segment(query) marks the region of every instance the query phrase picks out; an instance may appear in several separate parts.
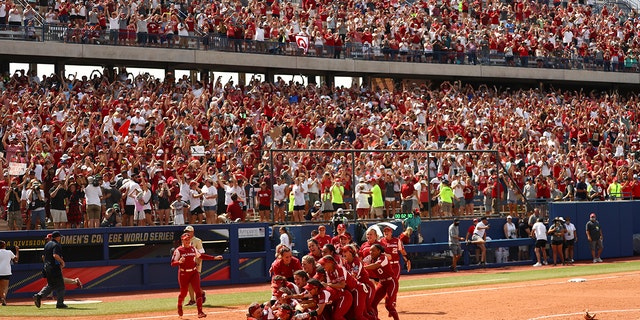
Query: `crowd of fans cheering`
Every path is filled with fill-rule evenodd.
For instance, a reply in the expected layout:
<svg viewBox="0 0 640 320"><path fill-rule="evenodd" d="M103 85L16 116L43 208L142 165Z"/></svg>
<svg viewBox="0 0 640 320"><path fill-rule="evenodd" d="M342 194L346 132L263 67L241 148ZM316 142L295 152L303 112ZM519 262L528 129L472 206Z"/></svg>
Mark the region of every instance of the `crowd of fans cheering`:
<svg viewBox="0 0 640 320"><path fill-rule="evenodd" d="M414 200L423 204L432 201L430 214L427 205L421 207L425 216L470 215L474 210L464 210L471 198L484 198L487 212L517 211L520 189L528 200L598 200L640 197L638 174L638 96L631 93L545 89L513 89L444 82L437 85L429 83L392 90L362 86L349 88L278 81L270 83L253 78L246 86L218 79L209 84L169 74L163 82L147 75L132 76L124 69L96 71L88 77L37 76L32 72L18 72L4 77L0 98L2 117L2 166L4 173L0 197L9 211L28 219L34 184L43 192L47 216L53 203L50 193L58 185L69 191L57 209L66 210L69 218L59 226L81 226L88 221L82 192L94 179L102 189L102 214L115 203L125 208L135 205L128 197L142 196L133 221L123 219L123 225L168 224L172 217L169 205L181 195L183 200L203 212L185 212L185 220L194 223L246 220L246 212L262 211L261 221L284 222L284 215L270 216L271 197L282 211L307 210L318 200L336 202L330 188L338 181L344 190L342 204L325 210L348 209L353 198L365 201L357 194L377 184L384 190L385 218L400 210L400 193L403 185L417 183ZM355 149L363 152L274 152L272 161L270 149ZM452 199L442 198L441 183L453 189L453 210L439 211L439 205ZM383 151L450 149L445 153L391 153ZM140 190L134 196L123 190L132 180ZM21 172L11 174L11 163L26 163ZM40 216L36 215L26 227L35 228ZM232 205L237 211L230 216L223 216ZM158 219L156 211L161 209L166 218ZM491 150L498 153L472 152ZM293 215L296 222L303 215ZM354 190L360 184L368 187Z"/></svg>
<svg viewBox="0 0 640 320"><path fill-rule="evenodd" d="M238 0L164 3L160 1L95 1L77 2L57 0L38 7L44 21L50 25L63 25L67 28L63 39L70 42L193 48L271 53L304 54L336 58L349 57L384 60L468 64L489 63L557 68L585 68L609 71L637 71L640 40L638 36L638 16L636 11L572 1L466 1L448 1L425 0L409 2L391 1L343 1L333 2L306 0L297 5L290 2L252 0L245 6ZM10 1L0 4L0 24L32 26L37 10L29 6L23 9ZM296 36L305 36L308 41L305 50L298 49Z"/></svg>

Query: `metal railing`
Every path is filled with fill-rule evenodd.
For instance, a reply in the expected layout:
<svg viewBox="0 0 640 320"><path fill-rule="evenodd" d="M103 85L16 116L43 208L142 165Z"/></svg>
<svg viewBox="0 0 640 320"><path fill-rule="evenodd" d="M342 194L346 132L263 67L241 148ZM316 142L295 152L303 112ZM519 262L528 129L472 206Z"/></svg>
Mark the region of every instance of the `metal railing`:
<svg viewBox="0 0 640 320"><path fill-rule="evenodd" d="M520 57L517 53L512 56L506 56L502 53L491 53L481 50L473 52L457 52L453 50L426 51L422 50L396 50L374 47L357 43L347 43L342 46L315 46L310 42L308 49L300 48L295 42L287 42L270 39L264 41L230 38L221 34L211 34L196 36L179 36L173 33L153 34L139 34L126 30L94 30L89 27L72 27L62 24L45 24L40 27L9 26L11 25L0 26L0 39L44 41L100 45L112 45L169 48L193 50L207 50L227 52L250 53L297 56L303 57L405 62L412 63L430 63L468 65L501 66L555 69L567 69L624 72L640 72L638 57L631 55L618 62L608 61L589 55L582 57L569 56L561 50L549 53L544 56L534 56ZM21 30L24 36L18 36Z"/></svg>

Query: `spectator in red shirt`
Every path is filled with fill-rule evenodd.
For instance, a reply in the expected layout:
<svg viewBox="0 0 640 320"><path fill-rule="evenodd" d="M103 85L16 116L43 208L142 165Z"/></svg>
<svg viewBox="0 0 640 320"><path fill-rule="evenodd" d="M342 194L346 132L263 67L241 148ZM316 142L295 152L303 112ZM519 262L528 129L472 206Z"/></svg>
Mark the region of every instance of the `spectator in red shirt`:
<svg viewBox="0 0 640 320"><path fill-rule="evenodd" d="M241 203L237 194L233 193L231 196L232 203L228 204L226 212L227 212L228 218L230 220L234 222L241 222L245 221L246 215L246 213L242 210Z"/></svg>

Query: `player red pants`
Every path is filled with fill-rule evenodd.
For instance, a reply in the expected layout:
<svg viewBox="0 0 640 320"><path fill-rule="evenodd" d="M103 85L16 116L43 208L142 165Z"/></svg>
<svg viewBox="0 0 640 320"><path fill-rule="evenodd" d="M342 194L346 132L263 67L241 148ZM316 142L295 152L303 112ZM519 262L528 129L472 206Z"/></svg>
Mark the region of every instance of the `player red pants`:
<svg viewBox="0 0 640 320"><path fill-rule="evenodd" d="M196 295L196 301L198 313L202 313L202 292L200 284L200 275L197 271L197 268L189 269L184 269L180 268L178 274L178 281L180 288L180 293L178 297L178 305L180 309L183 304L184 300L188 293L189 284L193 287Z"/></svg>
<svg viewBox="0 0 640 320"><path fill-rule="evenodd" d="M331 318L334 320L343 320L347 318L344 316L348 313L353 301L353 298L351 292L347 290L341 290L338 298L334 301L332 313L333 317Z"/></svg>
<svg viewBox="0 0 640 320"><path fill-rule="evenodd" d="M350 291L353 297L353 301L349 315L349 318L360 320L376 320L375 316L373 314L369 314L368 310L370 305L370 299L369 294L371 290L368 289L365 284L359 283L358 282L358 286L351 290Z"/></svg>
<svg viewBox="0 0 640 320"><path fill-rule="evenodd" d="M384 279L380 279L376 289L372 304L377 313L377 306L382 299L385 298L385 307L389 313L389 317L393 317L394 320L399 320L399 316L397 311L395 307L397 298L398 288L399 288L397 279L392 277Z"/></svg>
<svg viewBox="0 0 640 320"><path fill-rule="evenodd" d="M400 275L400 265L399 261L390 261L391 267L394 273L395 277L395 279L399 279Z"/></svg>

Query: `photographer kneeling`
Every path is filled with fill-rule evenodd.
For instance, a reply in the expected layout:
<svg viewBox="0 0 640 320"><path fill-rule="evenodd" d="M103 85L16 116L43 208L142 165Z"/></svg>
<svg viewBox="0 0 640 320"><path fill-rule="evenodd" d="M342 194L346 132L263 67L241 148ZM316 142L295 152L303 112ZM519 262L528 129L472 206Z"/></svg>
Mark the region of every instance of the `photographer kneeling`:
<svg viewBox="0 0 640 320"><path fill-rule="evenodd" d="M100 227L118 227L122 226L122 217L119 205L118 204L114 204L111 208L107 209L105 216L102 221L100 225Z"/></svg>

